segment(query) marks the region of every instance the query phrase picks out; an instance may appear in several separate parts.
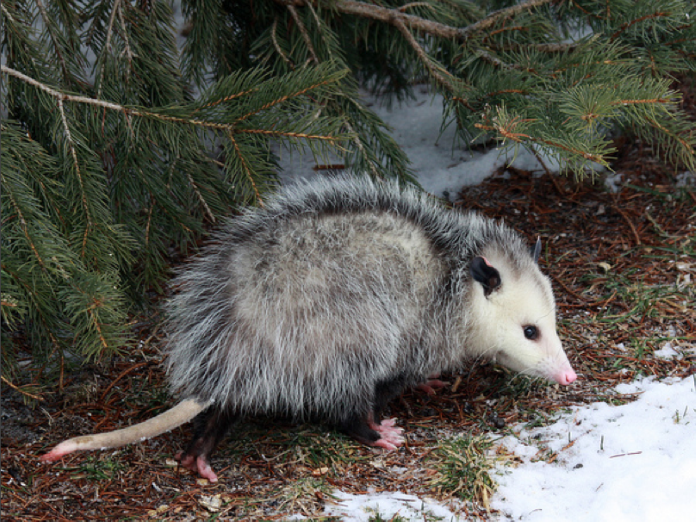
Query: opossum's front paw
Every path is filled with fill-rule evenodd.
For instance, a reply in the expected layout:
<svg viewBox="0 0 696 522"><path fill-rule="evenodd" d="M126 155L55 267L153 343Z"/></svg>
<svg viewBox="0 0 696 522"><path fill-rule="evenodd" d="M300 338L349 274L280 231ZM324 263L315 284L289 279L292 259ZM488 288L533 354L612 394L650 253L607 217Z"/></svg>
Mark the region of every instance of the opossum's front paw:
<svg viewBox="0 0 696 522"><path fill-rule="evenodd" d="M401 446L405 440L402 434L404 428L395 427L396 419L384 419L380 424L370 423L370 428L377 432L382 436L377 440L371 443L371 445L384 448L390 450L394 450Z"/></svg>
<svg viewBox="0 0 696 522"><path fill-rule="evenodd" d="M206 456L202 455L194 456L196 455L185 454L183 451L178 453L175 457L179 464L187 469L197 473L202 477L207 479L213 483L218 481L218 477L212 469L208 461Z"/></svg>

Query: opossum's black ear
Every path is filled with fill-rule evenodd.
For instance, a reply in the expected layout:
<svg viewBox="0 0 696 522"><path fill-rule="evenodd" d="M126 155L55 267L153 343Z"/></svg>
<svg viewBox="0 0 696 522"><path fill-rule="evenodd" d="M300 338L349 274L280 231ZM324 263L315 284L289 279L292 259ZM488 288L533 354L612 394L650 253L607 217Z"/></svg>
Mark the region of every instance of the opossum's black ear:
<svg viewBox="0 0 696 522"><path fill-rule="evenodd" d="M499 287L501 283L501 279L499 271L490 264L486 258L477 255L472 261L470 267L470 272L474 280L480 283L484 289L484 295L487 296L491 294L495 289Z"/></svg>
<svg viewBox="0 0 696 522"><path fill-rule="evenodd" d="M534 262L538 264L539 256L540 258L541 250L542 246L540 236L538 236L537 240L534 247L531 249L531 253L533 257L534 261Z"/></svg>

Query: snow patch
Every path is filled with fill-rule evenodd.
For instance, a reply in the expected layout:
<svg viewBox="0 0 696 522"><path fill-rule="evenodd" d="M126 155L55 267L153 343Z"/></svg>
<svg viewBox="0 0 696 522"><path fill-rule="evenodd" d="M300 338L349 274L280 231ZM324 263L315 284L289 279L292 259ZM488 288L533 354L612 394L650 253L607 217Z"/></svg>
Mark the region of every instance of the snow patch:
<svg viewBox="0 0 696 522"><path fill-rule="evenodd" d="M336 503L326 505L325 516L339 516L343 522L370 522L378 513L382 520L389 520L397 516L404 520L431 520L454 521L461 519L448 509L434 501L419 498L413 495L398 492L392 493L371 493L363 495L356 495L335 490Z"/></svg>
<svg viewBox="0 0 696 522"><path fill-rule="evenodd" d="M615 173L613 174L608 174L605 178L604 182L607 189L612 193L618 193L622 189L623 183L623 174L619 173Z"/></svg>
<svg viewBox="0 0 696 522"><path fill-rule="evenodd" d="M375 97L364 95L364 101L391 129L391 134L411 161L411 168L422 187L430 193L453 201L462 187L479 184L508 165L540 175L545 172L544 165L551 173L559 173L560 166L556 158L537 151L536 155L525 148L519 147L493 148L487 151L470 151L456 136L455 125L450 125L442 129L442 96L419 91L415 93L415 99L390 107L381 106ZM281 171L280 177L283 184L291 183L299 179L309 179L317 175L316 164L339 165L343 162L339 157L330 154L317 161L306 148L303 152L279 150ZM603 169L596 165L595 172Z"/></svg>
<svg viewBox="0 0 696 522"><path fill-rule="evenodd" d="M528 430L520 426L516 438L508 437L501 442L509 450L522 459L523 463L513 470L499 468L499 489L492 499L491 506L501 512L501 520L545 521L550 520L635 521L668 520L688 520L696 509L693 487L696 481L696 379L692 377L679 381L669 379L659 382L649 378L616 387L618 394L641 394L636 401L620 406L599 403L575 408L550 426ZM554 460L540 448L540 444L557 455Z"/></svg>

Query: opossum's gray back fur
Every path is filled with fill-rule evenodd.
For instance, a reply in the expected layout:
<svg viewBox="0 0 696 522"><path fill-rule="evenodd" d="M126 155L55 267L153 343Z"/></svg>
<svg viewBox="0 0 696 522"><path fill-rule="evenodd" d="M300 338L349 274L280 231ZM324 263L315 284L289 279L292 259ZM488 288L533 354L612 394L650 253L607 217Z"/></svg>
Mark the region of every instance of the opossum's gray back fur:
<svg viewBox="0 0 696 522"><path fill-rule="evenodd" d="M507 227L475 214L447 210L415 189L363 179L318 180L283 189L260 209L254 209L228 222L205 251L177 279L178 293L169 304L169 376L172 387L185 398L208 399L242 413L278 412L302 417L316 413L333 421L372 402L375 384L397 378L414 384L431 372L458 365L465 357L467 330L467 299L470 259L492 244L519 269L533 262L521 238Z"/></svg>

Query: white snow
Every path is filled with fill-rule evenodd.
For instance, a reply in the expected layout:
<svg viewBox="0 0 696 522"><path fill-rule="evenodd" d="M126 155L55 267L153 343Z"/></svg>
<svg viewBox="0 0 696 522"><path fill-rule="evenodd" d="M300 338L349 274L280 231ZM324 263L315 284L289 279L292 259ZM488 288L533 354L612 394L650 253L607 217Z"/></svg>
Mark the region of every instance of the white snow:
<svg viewBox="0 0 696 522"><path fill-rule="evenodd" d="M613 193L618 193L621 189L624 182L622 173L614 173L609 175L605 179L605 185L608 190Z"/></svg>
<svg viewBox="0 0 696 522"><path fill-rule="evenodd" d="M381 105L373 98L366 95L366 103L371 104L371 109L392 128L391 134L411 160L411 167L422 186L425 190L439 197L445 196L453 199L462 187L480 183L508 163L519 169L541 174L545 171L535 156L525 149L511 147L504 150L494 148L485 152L469 151L461 141L455 139L455 125L450 125L441 132L442 118L442 98L438 95L434 96L425 92L417 91L414 99L400 105L396 104L389 108ZM315 161L311 154L281 150L281 180L285 183L298 179L310 178L316 174L313 168L317 163L337 164L341 159L330 157ZM559 164L555 159L541 154L541 159L551 172L558 172Z"/></svg>
<svg viewBox="0 0 696 522"><path fill-rule="evenodd" d="M692 520L696 513L696 499L693 495L696 482L696 379L691 377L680 381L647 379L616 387L617 394L641 393L637 400L620 406L599 403L574 408L550 426L529 430L519 427L514 428L517 437L508 437L500 442L509 450L522 458L523 464L509 471L501 467L497 478L499 489L492 499L491 506L503 513L502 520L547 521L669 521ZM551 459L545 449L550 450L556 458L550 463L544 462Z"/></svg>
<svg viewBox="0 0 696 522"><path fill-rule="evenodd" d="M385 520L389 520L398 515L404 520L457 520L457 516L448 509L432 500L419 498L415 496L399 492L391 493L378 493L366 495L356 495L338 491L334 492L337 502L329 503L325 510L325 516L340 516L343 522L369 522L371 517L379 515Z"/></svg>
<svg viewBox="0 0 696 522"><path fill-rule="evenodd" d="M686 379L657 381L649 378L616 387L617 400L625 394L639 394L637 399L619 406L600 403L576 407L562 415L551 425L528 430L522 425L512 426L514 434L497 442L523 462L516 467L499 464L495 478L500 487L491 499L492 521L621 522L685 521L695 519L696 505L696 377ZM366 522L377 513L386 521L398 514L404 520L466 520L430 499L422 499L399 492L361 495L352 495L336 491L339 502L326 505L325 515L340 516L344 521Z"/></svg>

